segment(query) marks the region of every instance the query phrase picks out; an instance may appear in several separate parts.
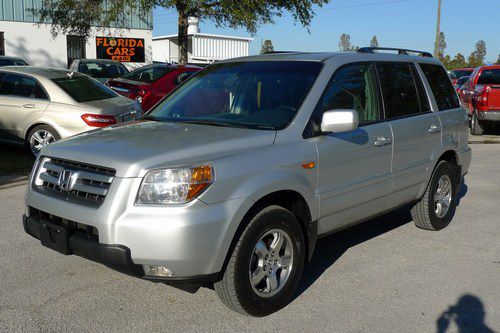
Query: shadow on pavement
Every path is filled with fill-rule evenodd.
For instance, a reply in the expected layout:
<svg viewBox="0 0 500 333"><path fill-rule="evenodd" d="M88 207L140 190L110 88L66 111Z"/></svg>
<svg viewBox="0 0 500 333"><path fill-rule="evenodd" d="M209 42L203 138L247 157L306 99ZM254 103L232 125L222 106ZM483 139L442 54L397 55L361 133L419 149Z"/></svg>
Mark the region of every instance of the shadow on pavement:
<svg viewBox="0 0 500 333"><path fill-rule="evenodd" d="M21 145L16 145L0 144L0 185L5 185L18 180L19 177L28 176L34 163L35 159L25 147Z"/></svg>
<svg viewBox="0 0 500 333"><path fill-rule="evenodd" d="M304 267L303 275L296 294L294 298L298 297L306 290L331 266L350 248L402 226L412 221L410 210L412 206L408 205L373 219L333 234L322 238L318 239L311 262ZM463 182L458 194L457 199L457 206L460 202L460 199L464 197L468 190L467 185Z"/></svg>
<svg viewBox="0 0 500 333"><path fill-rule="evenodd" d="M454 329L450 329L450 324L454 322L459 332L493 333L494 331L488 327L484 321L486 315L483 304L479 298L470 294L465 294L460 297L455 305L451 306L445 311L444 311L436 321L437 333L444 333L448 331L455 331Z"/></svg>

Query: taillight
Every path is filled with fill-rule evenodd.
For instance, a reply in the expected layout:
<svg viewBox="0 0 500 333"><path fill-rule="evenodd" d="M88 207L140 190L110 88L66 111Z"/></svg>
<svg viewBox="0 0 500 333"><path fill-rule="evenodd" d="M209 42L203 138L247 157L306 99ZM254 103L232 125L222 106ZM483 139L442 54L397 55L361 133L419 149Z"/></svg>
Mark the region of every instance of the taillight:
<svg viewBox="0 0 500 333"><path fill-rule="evenodd" d="M146 91L141 89L142 90L138 90L134 91L135 99L137 101L140 103L142 103L143 99L147 94L147 92Z"/></svg>
<svg viewBox="0 0 500 333"><path fill-rule="evenodd" d="M85 114L81 116L81 117L87 125L94 127L105 127L111 125L116 124L116 119L112 116L107 115L91 114Z"/></svg>
<svg viewBox="0 0 500 333"><path fill-rule="evenodd" d="M488 97L490 90L491 92L491 87L489 86L484 89L483 89L481 93L478 97L477 99L477 103L482 106L487 106L488 104Z"/></svg>

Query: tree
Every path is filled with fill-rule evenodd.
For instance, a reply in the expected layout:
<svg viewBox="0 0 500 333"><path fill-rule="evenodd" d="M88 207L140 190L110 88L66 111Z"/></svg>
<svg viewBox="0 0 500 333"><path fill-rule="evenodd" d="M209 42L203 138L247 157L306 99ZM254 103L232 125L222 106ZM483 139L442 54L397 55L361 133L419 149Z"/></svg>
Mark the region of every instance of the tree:
<svg viewBox="0 0 500 333"><path fill-rule="evenodd" d="M437 56L440 60L444 58L445 56L445 52L447 45L445 40L445 36L444 32L440 32L439 35L439 37L437 45L438 45L437 50Z"/></svg>
<svg viewBox="0 0 500 333"><path fill-rule="evenodd" d="M463 68L468 66L465 58L461 53L457 53L455 57L451 60L449 65L449 69L452 69Z"/></svg>
<svg viewBox="0 0 500 333"><path fill-rule="evenodd" d="M500 65L500 55L499 53L496 63L496 65Z"/></svg>
<svg viewBox="0 0 500 333"><path fill-rule="evenodd" d="M330 0L249 0L229 1L207 0L118 0L111 1L101 0L44 0L41 9L35 10L43 22L49 21L53 24L52 33L55 37L58 33L73 34L89 37L92 26L101 26L106 27L116 22L122 27L126 19L126 12L142 10L149 11L156 7L173 8L177 10L178 18L179 64L186 64L188 51L188 17L211 20L218 26L227 26L233 28L244 27L251 33L255 33L260 24L274 23L274 18L282 16L285 12L289 12L295 20L301 23L307 29L314 14L313 5L322 6Z"/></svg>
<svg viewBox="0 0 500 333"><path fill-rule="evenodd" d="M468 63L470 67L476 67L484 65L484 61L486 54L486 43L482 40L481 40L477 42L475 46L475 50L471 53L468 59Z"/></svg>
<svg viewBox="0 0 500 333"><path fill-rule="evenodd" d="M354 51L358 49L360 47L354 46L352 46L350 39L350 35L348 34L343 33L340 37L339 43L338 45L339 49L341 52Z"/></svg>
<svg viewBox="0 0 500 333"><path fill-rule="evenodd" d="M379 47L379 45L377 37L374 35L371 40L370 43L370 47Z"/></svg>
<svg viewBox="0 0 500 333"><path fill-rule="evenodd" d="M271 40L265 40L261 47L261 49L260 54L264 54L267 53L275 51Z"/></svg>

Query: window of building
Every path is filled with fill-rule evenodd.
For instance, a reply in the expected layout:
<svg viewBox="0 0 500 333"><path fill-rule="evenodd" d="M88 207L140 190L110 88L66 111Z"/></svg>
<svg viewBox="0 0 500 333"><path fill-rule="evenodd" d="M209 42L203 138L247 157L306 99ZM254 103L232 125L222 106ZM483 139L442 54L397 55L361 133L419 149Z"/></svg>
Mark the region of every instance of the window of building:
<svg viewBox="0 0 500 333"><path fill-rule="evenodd" d="M4 32L0 32L0 56L6 55L5 54L5 45Z"/></svg>
<svg viewBox="0 0 500 333"><path fill-rule="evenodd" d="M446 72L443 67L439 65L429 64L425 64L421 63L420 66L430 86L436 101L439 111L453 109L460 107L460 103L457 95Z"/></svg>
<svg viewBox="0 0 500 333"><path fill-rule="evenodd" d="M386 119L394 118L418 114L421 112L417 87L415 83L415 79L413 75L412 65L407 63L377 63L376 65L382 90L382 94L384 99L385 113Z"/></svg>
<svg viewBox="0 0 500 333"><path fill-rule="evenodd" d="M72 64L74 60L81 59L85 59L86 57L85 46L85 38L81 36L68 35L67 38L67 53L68 67Z"/></svg>

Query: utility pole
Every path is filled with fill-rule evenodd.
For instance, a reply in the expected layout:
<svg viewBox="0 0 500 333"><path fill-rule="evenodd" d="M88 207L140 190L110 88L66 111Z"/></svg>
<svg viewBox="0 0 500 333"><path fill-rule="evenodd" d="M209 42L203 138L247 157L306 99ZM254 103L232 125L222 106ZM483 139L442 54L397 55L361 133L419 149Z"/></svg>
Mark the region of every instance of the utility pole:
<svg viewBox="0 0 500 333"><path fill-rule="evenodd" d="M441 9L441 0L438 0L438 4L437 21L436 32L435 41L434 52L434 56L437 57L439 52L440 36L440 27Z"/></svg>

